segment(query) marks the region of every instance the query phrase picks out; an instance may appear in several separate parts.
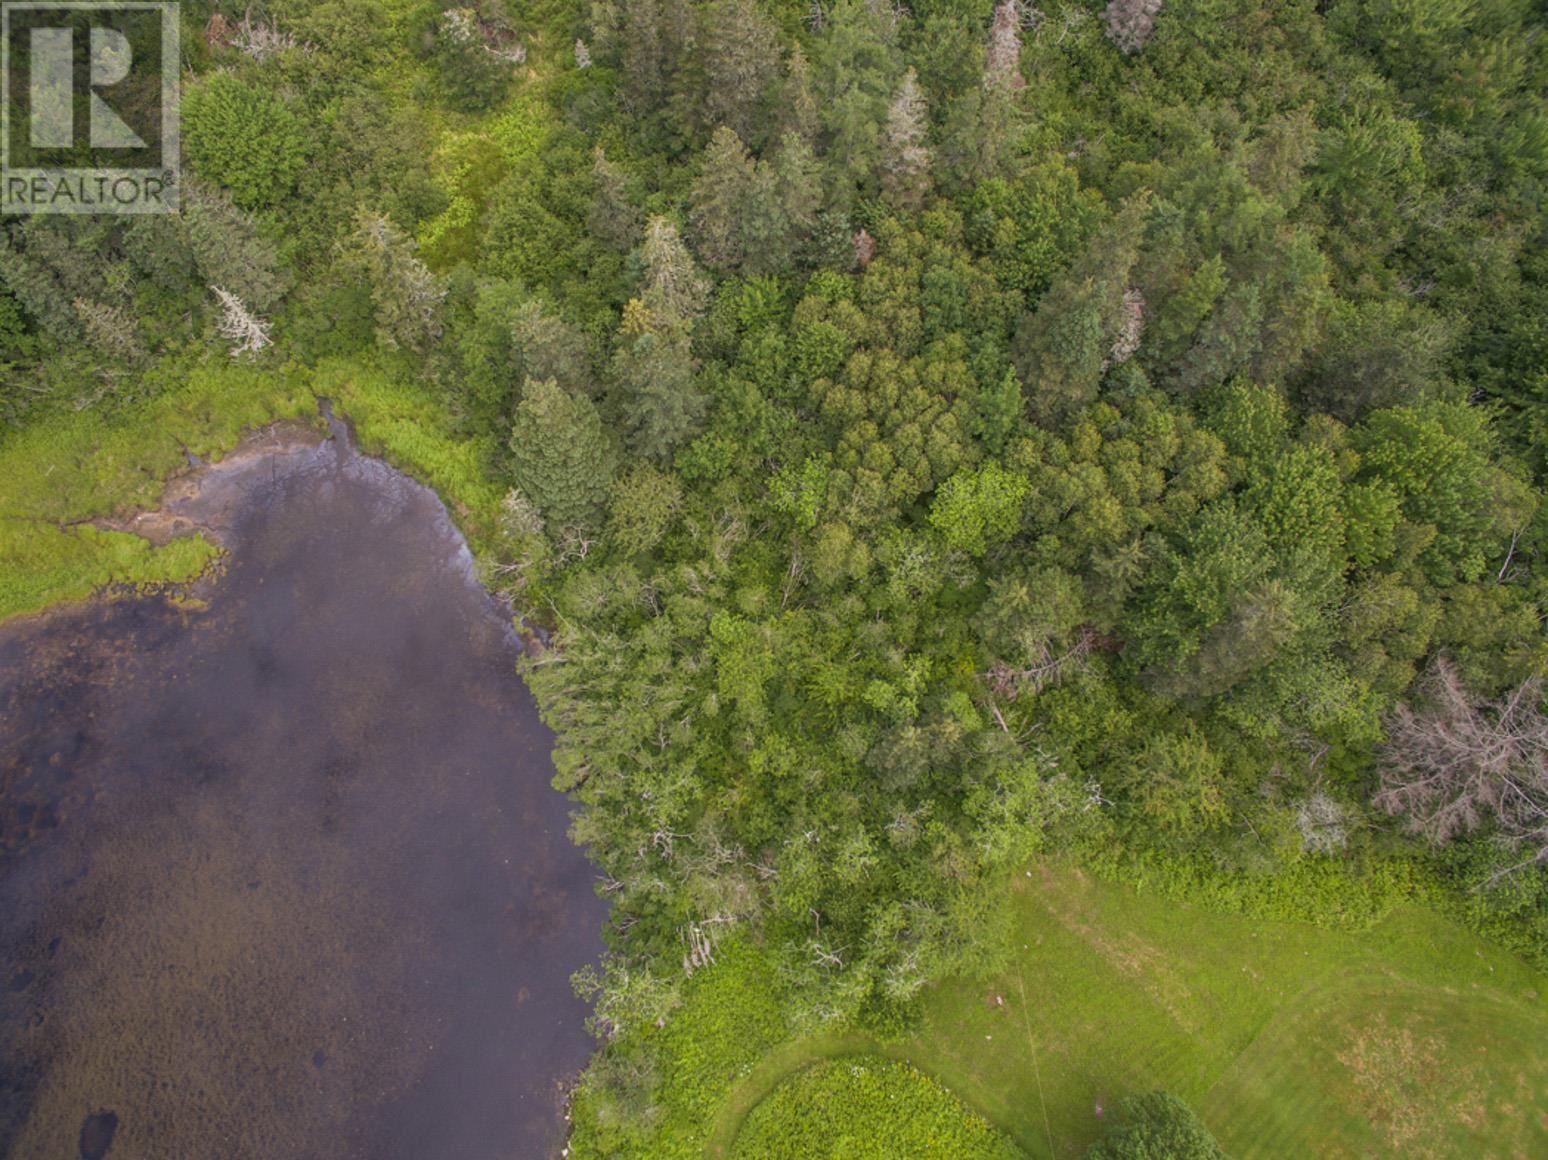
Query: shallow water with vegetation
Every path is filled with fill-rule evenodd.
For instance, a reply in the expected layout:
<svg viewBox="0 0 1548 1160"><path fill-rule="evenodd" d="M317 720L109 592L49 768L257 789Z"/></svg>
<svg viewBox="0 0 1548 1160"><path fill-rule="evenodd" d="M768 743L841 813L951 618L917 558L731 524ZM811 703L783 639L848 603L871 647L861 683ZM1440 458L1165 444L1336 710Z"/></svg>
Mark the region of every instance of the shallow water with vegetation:
<svg viewBox="0 0 1548 1160"><path fill-rule="evenodd" d="M474 575L471 556L435 494L383 464L297 427L174 484L161 513L136 529L152 536L202 525L230 549L220 573L188 594L99 601L0 627L0 1020L0 1154L17 1157L531 1157L559 1149L565 1089L591 1048L568 975L599 953L603 906L584 855L567 840L568 803L551 788L550 737L514 667L520 644Z"/></svg>

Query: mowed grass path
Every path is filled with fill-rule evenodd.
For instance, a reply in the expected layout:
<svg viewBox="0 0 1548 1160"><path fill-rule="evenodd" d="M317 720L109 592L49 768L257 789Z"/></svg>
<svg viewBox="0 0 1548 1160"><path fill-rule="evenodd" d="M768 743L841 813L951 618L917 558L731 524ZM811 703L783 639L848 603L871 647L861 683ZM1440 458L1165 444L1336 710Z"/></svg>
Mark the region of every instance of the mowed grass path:
<svg viewBox="0 0 1548 1160"><path fill-rule="evenodd" d="M1044 865L1014 880L1020 944L1013 968L991 981L949 983L930 992L919 1032L886 1050L935 1077L1036 1157L1078 1158L1102 1130L1102 1120L1126 1094L1163 1087L1193 1104L1233 1157L1371 1156L1548 1157L1548 978L1434 913L1401 909L1369 931L1356 934L1205 912L1089 877L1076 870ZM737 1123L760 1096L802 1065L800 1045L787 1045L734 1091L712 1137L712 1156L734 1137ZM810 1058L830 1057L859 1047L847 1038L813 1041Z"/></svg>

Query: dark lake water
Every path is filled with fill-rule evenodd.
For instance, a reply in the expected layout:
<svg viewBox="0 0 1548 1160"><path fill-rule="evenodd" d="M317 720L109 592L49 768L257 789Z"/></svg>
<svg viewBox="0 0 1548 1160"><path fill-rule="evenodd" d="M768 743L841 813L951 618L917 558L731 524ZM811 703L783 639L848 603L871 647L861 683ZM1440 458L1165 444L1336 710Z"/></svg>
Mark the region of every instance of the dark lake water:
<svg viewBox="0 0 1548 1160"><path fill-rule="evenodd" d="M603 911L588 864L567 838L568 802L550 787L549 736L514 668L519 646L473 575L466 549L433 493L335 441L232 460L181 501L186 514L218 527L233 551L200 605L155 597L99 602L0 627L0 1157L125 1159L543 1157L562 1143L562 1089L584 1064L591 1045L567 977L599 954Z"/></svg>

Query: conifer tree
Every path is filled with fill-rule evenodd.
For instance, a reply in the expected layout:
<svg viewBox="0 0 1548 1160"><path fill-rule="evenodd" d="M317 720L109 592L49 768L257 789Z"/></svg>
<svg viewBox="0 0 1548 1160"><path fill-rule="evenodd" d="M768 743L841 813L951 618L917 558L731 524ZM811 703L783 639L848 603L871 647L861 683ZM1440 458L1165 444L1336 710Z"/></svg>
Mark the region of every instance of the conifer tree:
<svg viewBox="0 0 1548 1160"><path fill-rule="evenodd" d="M677 228L669 219L658 215L648 221L640 257L644 270L642 300L660 327L690 322L702 314L707 304L710 287L681 238Z"/></svg>
<svg viewBox="0 0 1548 1160"><path fill-rule="evenodd" d="M123 219L109 216L88 216L39 214L24 219L19 229L20 246L30 261L45 270L62 292L71 300L80 297L94 302L103 296L106 270L102 255L114 253L118 247L117 236Z"/></svg>
<svg viewBox="0 0 1548 1160"><path fill-rule="evenodd" d="M833 8L821 55L821 113L828 140L826 158L830 166L835 167L842 187L872 191L881 157L883 133L900 66L897 44L897 18L890 6L870 0L839 0Z"/></svg>
<svg viewBox="0 0 1548 1160"><path fill-rule="evenodd" d="M1012 168L1018 123L1017 92L1026 84L1020 72L1021 38L1021 6L1017 0L1003 0L995 9L986 51L982 84L964 91L950 106L941 141L943 183L952 190L999 177L1008 177Z"/></svg>
<svg viewBox="0 0 1548 1160"><path fill-rule="evenodd" d="M222 286L259 313L269 310L281 299L288 288L276 248L259 231L251 216L239 209L223 191L196 180L185 181L182 197L184 231L202 282Z"/></svg>
<svg viewBox="0 0 1548 1160"><path fill-rule="evenodd" d="M795 253L811 239L817 229L822 206L821 173L820 163L809 141L795 132L786 132L769 165L773 170L774 186L779 204L783 234L781 254L793 258ZM787 263L777 264L772 260L765 265L773 272Z"/></svg>
<svg viewBox="0 0 1548 1160"><path fill-rule="evenodd" d="M147 279L171 299L183 300L193 292L198 282L198 270L185 228L187 213L186 195L187 185L185 181L183 213L177 216L159 214L133 215L120 237L120 244L138 274Z"/></svg>
<svg viewBox="0 0 1548 1160"><path fill-rule="evenodd" d="M770 160L755 164L741 204L738 232L743 258L738 268L747 274L774 273L788 268L793 256L789 227L782 201L778 174Z"/></svg>
<svg viewBox="0 0 1548 1160"><path fill-rule="evenodd" d="M571 395L553 380L527 380L516 414L510 441L512 475L521 491L537 505L550 531L556 535L566 529L588 529L599 524L615 468L615 456L595 407L588 398Z"/></svg>
<svg viewBox="0 0 1548 1160"><path fill-rule="evenodd" d="M1130 272L1135 264L1149 200L1142 195L1127 202L1113 221L1100 231L1072 267L1054 281L1033 312L1025 316L1016 338L1016 360L1034 415L1044 420L1057 419L1096 399L1099 384L1117 348L1120 352L1133 311L1126 303Z"/></svg>
<svg viewBox="0 0 1548 1160"><path fill-rule="evenodd" d="M694 365L686 329L681 326L658 327L642 302L633 299L626 307L612 366L612 381L627 432L630 451L665 465L674 451L696 432L709 403L694 381Z"/></svg>
<svg viewBox="0 0 1548 1160"><path fill-rule="evenodd" d="M370 286L377 325L378 340L388 347L424 350L441 334L441 307L447 288L418 258L414 242L384 215L360 211L354 232L342 251L345 263L360 273Z"/></svg>
<svg viewBox="0 0 1548 1160"><path fill-rule="evenodd" d="M754 179L754 163L739 135L727 125L716 130L702 159L700 173L692 188L689 221L696 250L706 265L714 270L727 271L739 266L743 256L742 228Z"/></svg>
<svg viewBox="0 0 1548 1160"><path fill-rule="evenodd" d="M144 358L147 352L134 321L123 308L112 304L78 298L73 301L73 308L83 328L87 342L96 350L107 358L132 363Z"/></svg>
<svg viewBox="0 0 1548 1160"><path fill-rule="evenodd" d="M68 343L80 340L81 323L68 296L45 265L35 260L15 244L5 230L0 229L0 282L21 305L46 335L57 342Z"/></svg>
<svg viewBox="0 0 1548 1160"><path fill-rule="evenodd" d="M629 196L629 177L622 168L607 158L599 145L595 151L593 168L594 190L587 220L588 232L604 244L625 254L639 244L643 228L644 216Z"/></svg>
<svg viewBox="0 0 1548 1160"><path fill-rule="evenodd" d="M511 351L518 370L518 379L555 379L569 391L594 396L598 391L585 338L573 327L544 307L542 302L532 298L517 307L511 319Z"/></svg>
<svg viewBox="0 0 1548 1160"><path fill-rule="evenodd" d="M819 123L818 107L813 85L810 63L800 47L795 46L786 63L786 73L782 88L780 104L783 132L796 134L809 143L815 139Z"/></svg>
<svg viewBox="0 0 1548 1160"><path fill-rule="evenodd" d="M609 37L607 42L617 44L621 74L621 91L625 107L637 114L646 113L658 107L664 99L665 87L663 50L661 42L661 12L658 0L629 0L617 9L618 28L616 37ZM599 29L598 37L601 42L602 35Z"/></svg>
<svg viewBox="0 0 1548 1160"><path fill-rule="evenodd" d="M779 81L780 55L777 29L755 0L718 0L704 10L701 57L703 71L701 120L706 128L729 126L745 141L759 147L768 135L767 101Z"/></svg>

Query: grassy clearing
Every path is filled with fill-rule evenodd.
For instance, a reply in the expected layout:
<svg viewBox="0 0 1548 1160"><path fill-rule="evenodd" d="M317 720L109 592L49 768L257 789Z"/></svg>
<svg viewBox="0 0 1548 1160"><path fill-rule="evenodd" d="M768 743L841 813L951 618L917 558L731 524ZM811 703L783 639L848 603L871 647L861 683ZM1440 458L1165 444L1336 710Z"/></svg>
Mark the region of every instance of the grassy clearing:
<svg viewBox="0 0 1548 1160"><path fill-rule="evenodd" d="M785 1083L752 1111L736 1140L734 1156L748 1160L863 1160L888 1160L900 1156L948 1156L956 1160L1016 1160L1021 1151L981 1117L964 1108L952 1094L908 1064L871 1056L854 1056L815 1064Z"/></svg>
<svg viewBox="0 0 1548 1160"><path fill-rule="evenodd" d="M1018 937L1014 966L994 979L943 984L928 995L922 1023L910 1037L886 1048L936 1079L1034 1156L1077 1157L1100 1135L1104 1117L1128 1094L1164 1087L1193 1105L1232 1156L1548 1155L1548 978L1441 917L1417 907L1401 907L1366 932L1350 932L1208 912L1062 868L1042 867L1013 883ZM776 1076L754 1071L725 1104L715 1139L734 1139L747 1108L808 1060L832 1057L834 1040L782 1047Z"/></svg>
<svg viewBox="0 0 1548 1160"><path fill-rule="evenodd" d="M1204 1115L1228 1125L1232 1155L1243 1158L1314 1154L1377 1155L1416 1157L1543 1155L1548 1149L1548 1052L1544 1020L1524 1017L1518 1005L1482 990L1462 994L1378 976L1340 975L1276 1018L1209 1093L1203 1104Z"/></svg>
<svg viewBox="0 0 1548 1160"><path fill-rule="evenodd" d="M392 370L336 361L311 372L294 368L258 369L228 364L195 369L186 383L139 406L110 413L88 411L25 428L0 443L0 619L83 598L108 585L144 586L192 580L218 553L203 539L178 540L159 549L133 535L96 528L87 521L156 507L166 480L187 465L185 452L215 459L235 445L244 432L281 418L317 418L317 398L333 398L338 412L354 420L362 446L437 489L476 545L493 527L501 492L485 478L486 448L455 435L441 405L423 388L405 384Z"/></svg>
<svg viewBox="0 0 1548 1160"><path fill-rule="evenodd" d="M110 414L88 411L23 428L0 444L0 619L86 596L108 584L144 585L191 580L216 556L216 548L199 538L155 548L136 536L97 529L84 521L154 507L166 479L186 465L185 450L204 457L217 456L235 444L244 431L274 419L315 414L315 403L303 380L295 374L224 365L196 369L184 386L136 407Z"/></svg>

